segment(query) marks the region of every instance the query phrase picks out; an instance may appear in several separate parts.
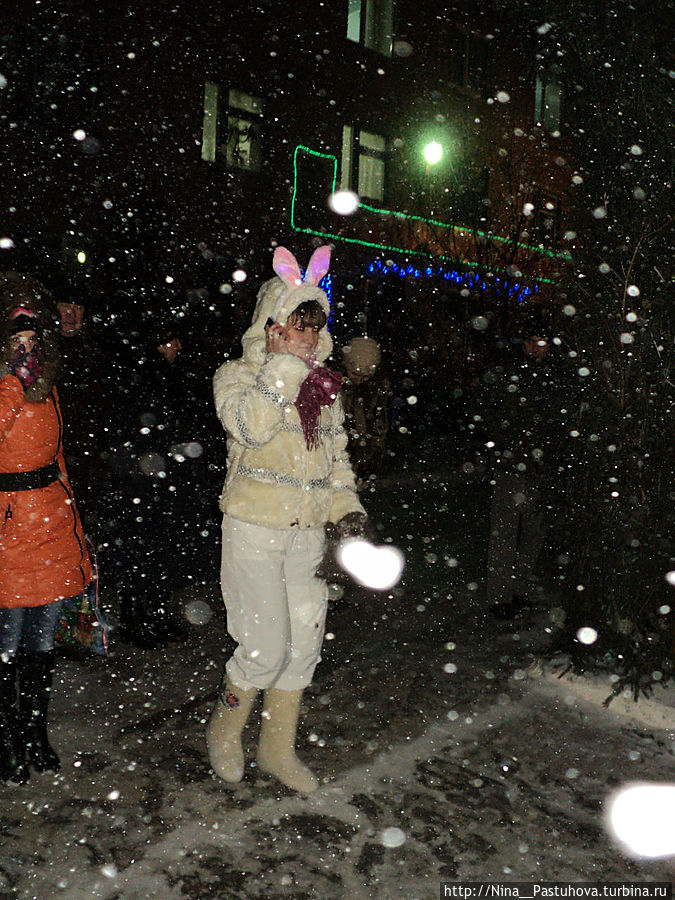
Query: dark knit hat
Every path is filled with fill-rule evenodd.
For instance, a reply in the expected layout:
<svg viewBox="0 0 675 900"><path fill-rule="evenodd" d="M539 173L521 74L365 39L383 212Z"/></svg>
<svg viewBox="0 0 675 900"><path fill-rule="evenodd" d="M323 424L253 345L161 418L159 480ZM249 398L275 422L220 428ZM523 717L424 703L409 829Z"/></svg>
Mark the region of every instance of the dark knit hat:
<svg viewBox="0 0 675 900"><path fill-rule="evenodd" d="M8 332L10 336L25 331L37 331L38 327L37 319L35 313L29 308L25 306L19 306L10 311L8 318L10 322Z"/></svg>

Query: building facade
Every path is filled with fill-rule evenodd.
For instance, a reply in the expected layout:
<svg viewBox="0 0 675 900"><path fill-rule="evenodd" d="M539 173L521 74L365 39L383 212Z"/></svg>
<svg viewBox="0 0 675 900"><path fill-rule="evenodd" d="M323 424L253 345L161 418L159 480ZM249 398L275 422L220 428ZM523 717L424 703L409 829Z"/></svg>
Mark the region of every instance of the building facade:
<svg viewBox="0 0 675 900"><path fill-rule="evenodd" d="M573 247L565 202L572 167L564 154L564 98L554 76L537 66L536 38L513 34L498 3L448 4L407 0L317 0L280 9L273 2L162 2L125 7L108 2L71 1L49 5L20 2L3 27L4 85L0 97L3 132L3 207L0 213L3 267L24 267L95 297L104 310L118 292L149 306L174 303L189 291L202 290L214 302L249 308L255 284L270 274L270 254L274 244L287 244L302 260L318 242L334 245L335 330L341 337L363 328L376 333L402 316L459 337L459 354L472 354L472 321L484 319L498 329L524 305L552 303ZM350 215L330 206L335 191L352 191L359 201Z"/></svg>

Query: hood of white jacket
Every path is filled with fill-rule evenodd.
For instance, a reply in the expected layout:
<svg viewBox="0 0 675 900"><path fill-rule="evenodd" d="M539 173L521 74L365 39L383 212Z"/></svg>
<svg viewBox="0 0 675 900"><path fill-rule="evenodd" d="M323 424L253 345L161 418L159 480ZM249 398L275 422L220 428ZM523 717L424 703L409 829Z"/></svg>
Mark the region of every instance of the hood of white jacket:
<svg viewBox="0 0 675 900"><path fill-rule="evenodd" d="M263 284L259 290L251 324L242 337L243 358L251 367L258 369L266 360L266 343L265 326L268 318L283 325L299 305L310 300L315 300L320 304L328 319L330 315L330 305L326 293L315 285L303 283L297 286L291 286L278 277L274 277ZM320 330L316 354L317 361L322 364L332 352L333 342L326 325Z"/></svg>

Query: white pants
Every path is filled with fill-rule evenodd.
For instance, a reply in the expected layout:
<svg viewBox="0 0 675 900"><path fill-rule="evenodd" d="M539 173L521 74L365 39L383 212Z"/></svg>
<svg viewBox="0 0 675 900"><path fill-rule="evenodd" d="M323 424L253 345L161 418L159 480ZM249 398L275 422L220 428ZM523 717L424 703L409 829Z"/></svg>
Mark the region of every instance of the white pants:
<svg viewBox="0 0 675 900"><path fill-rule="evenodd" d="M228 632L238 645L226 666L226 674L231 683L242 688L297 690L310 685L319 657L324 634L327 605L326 583L314 575L324 553L324 528L295 529L271 529L224 516L222 530L221 588L226 608Z"/></svg>

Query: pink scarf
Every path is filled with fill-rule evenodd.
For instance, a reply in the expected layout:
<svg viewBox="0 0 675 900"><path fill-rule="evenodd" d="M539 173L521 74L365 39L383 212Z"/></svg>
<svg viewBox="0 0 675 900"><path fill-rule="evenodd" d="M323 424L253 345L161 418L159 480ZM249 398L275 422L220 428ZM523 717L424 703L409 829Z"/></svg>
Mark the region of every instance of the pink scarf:
<svg viewBox="0 0 675 900"><path fill-rule="evenodd" d="M330 406L335 402L343 381L343 374L318 366L312 369L301 385L295 405L299 415L308 450L315 449L320 443L318 424L322 406Z"/></svg>

